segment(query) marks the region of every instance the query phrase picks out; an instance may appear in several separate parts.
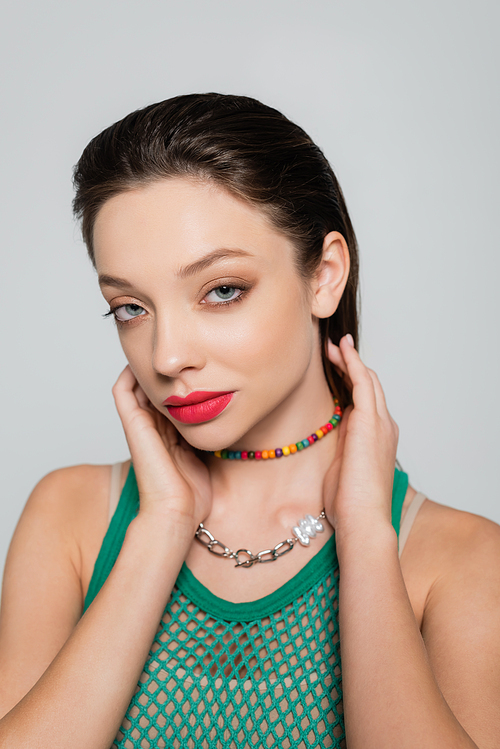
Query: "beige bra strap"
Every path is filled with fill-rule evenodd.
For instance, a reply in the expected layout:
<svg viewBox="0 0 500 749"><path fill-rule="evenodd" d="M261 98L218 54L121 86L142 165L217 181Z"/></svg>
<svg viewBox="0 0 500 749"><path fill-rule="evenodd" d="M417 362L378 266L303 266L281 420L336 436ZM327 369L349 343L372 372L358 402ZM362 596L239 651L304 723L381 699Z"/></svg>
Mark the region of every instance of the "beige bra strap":
<svg viewBox="0 0 500 749"><path fill-rule="evenodd" d="M122 462L117 462L112 465L111 472L110 490L109 497L109 504L108 523L110 522L118 504L120 493L121 474Z"/></svg>
<svg viewBox="0 0 500 749"><path fill-rule="evenodd" d="M426 498L426 497L422 492L417 492L408 508L400 528L399 541L399 557L401 557L402 552L407 540L415 519L419 510Z"/></svg>

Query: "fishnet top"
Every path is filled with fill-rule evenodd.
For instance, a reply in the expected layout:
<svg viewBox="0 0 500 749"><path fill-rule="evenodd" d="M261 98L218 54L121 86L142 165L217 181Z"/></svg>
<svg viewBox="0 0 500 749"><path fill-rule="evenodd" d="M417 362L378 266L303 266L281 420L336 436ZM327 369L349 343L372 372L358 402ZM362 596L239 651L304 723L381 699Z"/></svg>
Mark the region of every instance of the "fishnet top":
<svg viewBox="0 0 500 749"><path fill-rule="evenodd" d="M304 749L311 747L345 747L338 620L338 565L334 535L294 577L272 594L249 603L231 603L215 596L183 565L163 615L134 695L111 749L186 748L220 749L227 747L278 747ZM126 482L97 559L85 602L84 612L101 588L120 551L128 525L138 512L139 496L132 464ZM392 523L398 533L402 506L408 485L408 475L395 468L392 504Z"/></svg>

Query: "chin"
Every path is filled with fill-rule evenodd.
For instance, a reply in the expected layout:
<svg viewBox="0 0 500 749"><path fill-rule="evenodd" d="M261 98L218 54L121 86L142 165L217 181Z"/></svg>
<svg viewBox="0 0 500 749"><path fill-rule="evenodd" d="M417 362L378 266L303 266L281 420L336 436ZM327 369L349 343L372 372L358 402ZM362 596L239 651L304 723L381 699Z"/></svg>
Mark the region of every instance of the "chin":
<svg viewBox="0 0 500 749"><path fill-rule="evenodd" d="M226 439L222 444L220 439L216 440L203 439L205 440L189 438L183 436L184 438L189 445L195 449L199 451L206 452L214 452L218 450L228 449L228 443Z"/></svg>
<svg viewBox="0 0 500 749"><path fill-rule="evenodd" d="M214 452L218 450L229 449L229 446L241 440L246 432L239 431L237 434L230 435L227 429L223 430L219 428L216 429L209 435L209 425L213 422L206 422L196 426L206 426L207 428L204 435L201 434L201 430L188 430L186 435L182 429L176 428L190 446L200 451L210 452ZM224 437L219 433L224 431Z"/></svg>

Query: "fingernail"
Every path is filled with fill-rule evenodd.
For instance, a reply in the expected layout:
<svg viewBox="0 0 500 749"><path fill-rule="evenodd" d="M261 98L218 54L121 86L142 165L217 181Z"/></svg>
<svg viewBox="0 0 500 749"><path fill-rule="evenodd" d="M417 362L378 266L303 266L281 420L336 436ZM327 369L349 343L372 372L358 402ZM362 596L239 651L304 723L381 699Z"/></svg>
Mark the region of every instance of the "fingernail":
<svg viewBox="0 0 500 749"><path fill-rule="evenodd" d="M345 337L346 337L348 343L353 347L354 347L354 341L352 336L349 332Z"/></svg>

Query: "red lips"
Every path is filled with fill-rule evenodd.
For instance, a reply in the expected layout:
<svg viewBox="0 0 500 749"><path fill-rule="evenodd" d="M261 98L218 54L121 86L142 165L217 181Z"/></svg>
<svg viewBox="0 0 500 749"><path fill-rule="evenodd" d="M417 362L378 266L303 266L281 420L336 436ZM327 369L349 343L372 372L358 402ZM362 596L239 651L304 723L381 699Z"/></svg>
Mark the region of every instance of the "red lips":
<svg viewBox="0 0 500 749"><path fill-rule="evenodd" d="M195 404L224 395L233 391L194 391L184 398L176 396L172 396L167 399L161 404L167 406L171 405L176 406L185 406Z"/></svg>
<svg viewBox="0 0 500 749"><path fill-rule="evenodd" d="M165 400L162 405L166 406L170 415L179 422L189 424L201 423L211 420L220 414L227 406L230 402L234 394L234 391L217 392L213 391L195 391L185 398L181 398L177 396L172 396Z"/></svg>
<svg viewBox="0 0 500 749"><path fill-rule="evenodd" d="M222 393L205 390L198 390L188 395L187 398L180 398L175 395L169 396L163 405L167 404L167 409L170 415L175 419L185 424L200 424L205 421L209 421L219 415L229 404L235 391Z"/></svg>

